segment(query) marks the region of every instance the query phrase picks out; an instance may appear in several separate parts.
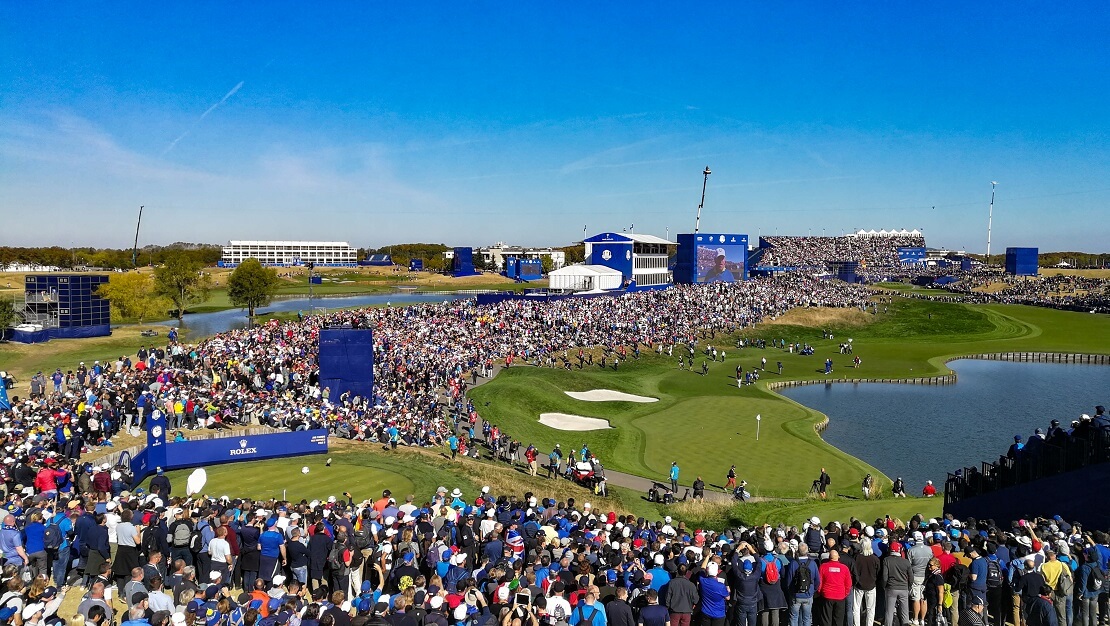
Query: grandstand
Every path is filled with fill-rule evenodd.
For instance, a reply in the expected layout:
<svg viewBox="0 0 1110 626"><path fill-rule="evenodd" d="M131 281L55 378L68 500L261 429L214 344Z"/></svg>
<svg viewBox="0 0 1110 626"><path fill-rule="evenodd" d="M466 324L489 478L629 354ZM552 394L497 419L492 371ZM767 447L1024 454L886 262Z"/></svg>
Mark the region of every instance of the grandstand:
<svg viewBox="0 0 1110 626"><path fill-rule="evenodd" d="M829 263L850 261L861 263L859 268L869 270L901 268L903 263L899 255L899 248L925 248L925 237L919 230L860 230L849 235L834 237L780 236L759 237L759 248L749 257L749 266L756 270L763 268L810 269L827 272Z"/></svg>

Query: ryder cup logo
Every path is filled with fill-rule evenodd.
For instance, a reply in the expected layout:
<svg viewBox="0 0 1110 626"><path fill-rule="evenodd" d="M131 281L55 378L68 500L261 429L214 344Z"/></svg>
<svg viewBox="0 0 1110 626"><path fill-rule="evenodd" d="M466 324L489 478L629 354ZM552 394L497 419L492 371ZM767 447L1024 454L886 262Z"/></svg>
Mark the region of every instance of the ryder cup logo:
<svg viewBox="0 0 1110 626"><path fill-rule="evenodd" d="M612 252L609 250L604 250L601 255L602 259L607 261L611 259L612 257Z"/></svg>
<svg viewBox="0 0 1110 626"><path fill-rule="evenodd" d="M721 243L724 243L726 238L725 237L724 235L721 235L719 239Z"/></svg>
<svg viewBox="0 0 1110 626"><path fill-rule="evenodd" d="M244 439L240 439L238 443L240 447L237 449L232 449L228 452L230 456L237 456L253 454L257 453L257 447L247 447L248 440Z"/></svg>

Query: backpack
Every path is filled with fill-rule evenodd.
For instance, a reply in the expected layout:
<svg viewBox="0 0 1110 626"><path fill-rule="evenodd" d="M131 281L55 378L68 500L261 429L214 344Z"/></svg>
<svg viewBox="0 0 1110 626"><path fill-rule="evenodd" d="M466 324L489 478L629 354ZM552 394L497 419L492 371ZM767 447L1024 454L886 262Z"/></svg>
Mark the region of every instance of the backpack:
<svg viewBox="0 0 1110 626"><path fill-rule="evenodd" d="M1054 590L1057 595L1069 597L1073 594L1074 588L1074 580L1069 566L1065 562L1062 571L1058 577L1056 585Z"/></svg>
<svg viewBox="0 0 1110 626"><path fill-rule="evenodd" d="M189 546L192 532L190 530L188 524L183 521L180 521L175 524L171 533L171 546L180 548Z"/></svg>
<svg viewBox="0 0 1110 626"><path fill-rule="evenodd" d="M988 559L987 562L986 587L991 588L997 588L1002 587L1004 578L1001 567L998 561L990 559Z"/></svg>
<svg viewBox="0 0 1110 626"><path fill-rule="evenodd" d="M365 520L363 528L360 529L353 532L352 537L354 547L359 551L369 549L371 546L371 539L369 527L370 522Z"/></svg>
<svg viewBox="0 0 1110 626"><path fill-rule="evenodd" d="M43 538L43 544L45 549L49 551L56 551L61 547L62 541L62 533L59 526L56 524L50 524L45 527Z"/></svg>
<svg viewBox="0 0 1110 626"><path fill-rule="evenodd" d="M141 548L144 555L148 556L154 552L158 551L158 545L156 533L157 529L153 526L146 526L141 534Z"/></svg>
<svg viewBox="0 0 1110 626"><path fill-rule="evenodd" d="M0 605L0 622L7 624L11 622L12 618L20 611L20 607L11 605L12 601L17 599L21 599L21 595L14 592L7 592L10 594Z"/></svg>
<svg viewBox="0 0 1110 626"><path fill-rule="evenodd" d="M763 571L763 579L765 583L772 585L777 584L780 578L780 574L777 559L772 558L771 560L765 561Z"/></svg>
<svg viewBox="0 0 1110 626"><path fill-rule="evenodd" d="M1090 571L1087 580L1087 587L1088 591L1098 592L1102 590L1104 586L1104 575L1100 567L1096 563L1090 567Z"/></svg>
<svg viewBox="0 0 1110 626"><path fill-rule="evenodd" d="M965 589L970 579L970 572L967 566L957 562L949 567L946 575L947 581L951 586L953 590L959 591Z"/></svg>
<svg viewBox="0 0 1110 626"><path fill-rule="evenodd" d="M590 607L593 611L588 619L585 615L585 606L583 606L580 611L580 617L579 621L574 626L593 626L592 619L597 614L597 609L593 607Z"/></svg>
<svg viewBox="0 0 1110 626"><path fill-rule="evenodd" d="M187 541L188 548L191 552L198 553L203 549L204 545L202 532L199 528L192 531ZM175 536L176 538L176 531Z"/></svg>
<svg viewBox="0 0 1110 626"><path fill-rule="evenodd" d="M343 552L346 548L345 544L339 542L335 542L330 551L327 558L327 564L333 572L338 573L343 572L348 566L343 561Z"/></svg>
<svg viewBox="0 0 1110 626"><path fill-rule="evenodd" d="M793 586L795 594L807 594L812 592L812 575L808 565L808 560L804 562L800 562L795 577Z"/></svg>

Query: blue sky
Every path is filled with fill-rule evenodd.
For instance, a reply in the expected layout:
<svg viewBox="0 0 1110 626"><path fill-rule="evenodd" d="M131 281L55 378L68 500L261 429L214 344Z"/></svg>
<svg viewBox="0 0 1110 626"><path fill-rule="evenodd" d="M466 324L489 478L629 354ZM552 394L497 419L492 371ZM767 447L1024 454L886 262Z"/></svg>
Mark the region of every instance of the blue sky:
<svg viewBox="0 0 1110 626"><path fill-rule="evenodd" d="M992 252L1013 244L1106 253L1110 246L1110 12L1105 3L947 2L893 6L887 3L341 3L8 3L0 4L0 236L1 244L130 246L138 204L146 205L141 242L307 239L348 240L360 246L419 241L478 246L502 240L527 245L563 245L590 233L627 228L660 235L691 232L705 165L712 169L702 220L703 231L751 234L834 234L861 228L921 228L932 245L983 251L991 180L998 180Z"/></svg>

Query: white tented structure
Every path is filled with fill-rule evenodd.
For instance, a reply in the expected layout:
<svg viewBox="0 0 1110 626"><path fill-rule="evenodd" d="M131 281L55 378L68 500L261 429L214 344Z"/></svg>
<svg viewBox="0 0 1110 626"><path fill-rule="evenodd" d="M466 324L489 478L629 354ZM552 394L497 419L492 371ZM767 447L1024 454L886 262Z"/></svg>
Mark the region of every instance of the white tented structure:
<svg viewBox="0 0 1110 626"><path fill-rule="evenodd" d="M622 275L620 271L602 265L571 265L549 272L549 289L565 291L592 291L617 289L621 287Z"/></svg>

